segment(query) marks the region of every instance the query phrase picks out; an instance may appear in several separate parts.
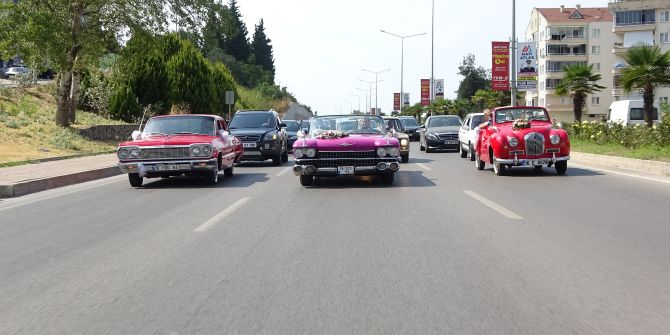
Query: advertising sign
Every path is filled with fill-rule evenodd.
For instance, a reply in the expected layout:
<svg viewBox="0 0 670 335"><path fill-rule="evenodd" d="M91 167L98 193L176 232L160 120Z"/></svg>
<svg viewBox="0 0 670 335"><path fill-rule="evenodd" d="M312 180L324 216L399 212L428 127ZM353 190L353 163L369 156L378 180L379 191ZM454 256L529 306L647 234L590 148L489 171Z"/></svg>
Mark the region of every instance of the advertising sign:
<svg viewBox="0 0 670 335"><path fill-rule="evenodd" d="M426 106L430 105L430 79L421 79L421 104L422 106Z"/></svg>
<svg viewBox="0 0 670 335"><path fill-rule="evenodd" d="M435 82L435 98L444 98L444 79L436 79Z"/></svg>
<svg viewBox="0 0 670 335"><path fill-rule="evenodd" d="M410 104L410 94L408 93L403 93L403 106L409 106Z"/></svg>
<svg viewBox="0 0 670 335"><path fill-rule="evenodd" d="M492 41L492 79L491 86L493 91L506 91L510 90L509 83L509 42L500 42Z"/></svg>
<svg viewBox="0 0 670 335"><path fill-rule="evenodd" d="M517 79L517 89L525 91L533 91L537 89L537 82L538 78L537 67L537 48L535 42L525 42L521 43L518 43L518 65L519 69Z"/></svg>
<svg viewBox="0 0 670 335"><path fill-rule="evenodd" d="M400 109L400 103L401 105L400 98L400 93L394 93L393 108L394 111L399 111Z"/></svg>

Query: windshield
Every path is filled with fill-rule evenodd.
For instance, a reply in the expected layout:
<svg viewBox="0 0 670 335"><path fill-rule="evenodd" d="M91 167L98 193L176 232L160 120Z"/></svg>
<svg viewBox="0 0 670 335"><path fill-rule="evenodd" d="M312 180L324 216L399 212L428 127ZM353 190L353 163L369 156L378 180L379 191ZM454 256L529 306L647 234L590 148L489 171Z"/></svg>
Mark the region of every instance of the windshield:
<svg viewBox="0 0 670 335"><path fill-rule="evenodd" d="M400 120L396 119L388 119L386 120L385 121L387 130L394 129L398 132L404 132L404 128Z"/></svg>
<svg viewBox="0 0 670 335"><path fill-rule="evenodd" d="M296 121L286 121L287 126L286 129L288 131L296 131L300 130L300 127L298 122Z"/></svg>
<svg viewBox="0 0 670 335"><path fill-rule="evenodd" d="M474 115L473 117L472 115L472 119L471 123L472 127L475 127L485 122L485 120L484 115Z"/></svg>
<svg viewBox="0 0 670 335"><path fill-rule="evenodd" d="M316 136L327 131L340 131L349 134L385 134L385 124L383 119L377 116L361 115L348 115L346 116L329 116L316 118L311 121L310 126L310 136Z"/></svg>
<svg viewBox="0 0 670 335"><path fill-rule="evenodd" d="M503 109L495 111L495 122L498 123L513 122L514 120L521 119L528 120L549 121L549 117L544 109L538 108L511 108L509 109Z"/></svg>
<svg viewBox="0 0 670 335"><path fill-rule="evenodd" d="M155 134L165 135L188 134L194 134L214 136L215 132L215 123L213 117L199 116L174 116L170 117L162 117L151 119L148 121L144 129L143 133L148 135Z"/></svg>
<svg viewBox="0 0 670 335"><path fill-rule="evenodd" d="M452 116L448 117L431 117L428 124L428 127L436 127L457 126L461 126L461 121L459 120L461 119L456 116Z"/></svg>
<svg viewBox="0 0 670 335"><path fill-rule="evenodd" d="M270 113L239 113L235 115L230 124L230 129L257 128L275 128L276 124L274 115Z"/></svg>
<svg viewBox="0 0 670 335"><path fill-rule="evenodd" d="M401 121L403 125L405 128L414 127L419 127L419 125L415 118L402 118Z"/></svg>

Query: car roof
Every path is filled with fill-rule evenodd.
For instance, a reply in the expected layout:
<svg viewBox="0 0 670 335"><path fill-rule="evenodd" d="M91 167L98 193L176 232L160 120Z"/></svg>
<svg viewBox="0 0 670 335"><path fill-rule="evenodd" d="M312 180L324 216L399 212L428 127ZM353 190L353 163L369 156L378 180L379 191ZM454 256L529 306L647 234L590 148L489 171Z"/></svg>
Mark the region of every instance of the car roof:
<svg viewBox="0 0 670 335"><path fill-rule="evenodd" d="M222 119L221 117L216 115L210 114L177 114L175 115L160 115L152 117L152 118L156 118L175 117L190 117L194 116L201 117L208 117L218 119Z"/></svg>
<svg viewBox="0 0 670 335"><path fill-rule="evenodd" d="M381 116L366 114L342 114L338 115L328 115L316 116L314 117L315 119L329 117L344 117L363 116L373 118L381 118Z"/></svg>
<svg viewBox="0 0 670 335"><path fill-rule="evenodd" d="M398 117L390 116L383 116L382 118L386 120L392 119L395 120L399 120L399 118Z"/></svg>
<svg viewBox="0 0 670 335"><path fill-rule="evenodd" d="M461 118L457 115L434 115L430 117L437 118L443 118L452 117Z"/></svg>
<svg viewBox="0 0 670 335"><path fill-rule="evenodd" d="M239 110L235 113L245 113L249 114L256 113L271 113L278 114L273 110Z"/></svg>

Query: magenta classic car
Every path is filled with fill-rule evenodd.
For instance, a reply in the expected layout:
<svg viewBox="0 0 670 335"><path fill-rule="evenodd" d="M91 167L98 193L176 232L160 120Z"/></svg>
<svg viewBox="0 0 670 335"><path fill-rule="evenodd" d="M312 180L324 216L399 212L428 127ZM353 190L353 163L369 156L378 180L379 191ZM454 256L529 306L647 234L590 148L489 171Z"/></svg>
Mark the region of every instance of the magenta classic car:
<svg viewBox="0 0 670 335"><path fill-rule="evenodd" d="M119 159L118 165L123 173L127 174L132 187L141 187L143 183L143 178L153 178L186 175L200 175L205 177L208 183L217 184L219 173L222 169L225 176L232 176L235 162L239 161L243 153L242 144L238 139L229 134L225 120L217 116L209 115L173 115L154 117L148 120L142 132L134 132L132 141L120 143L116 153Z"/></svg>
<svg viewBox="0 0 670 335"><path fill-rule="evenodd" d="M368 175L377 175L381 176L383 183L389 185L393 183L395 174L399 169L398 157L400 153L399 141L386 131L384 121L381 117L369 115L341 115L337 116L326 116L311 118L309 134L300 134L300 138L293 144L293 152L295 163L293 170L295 175L300 177L301 186L312 186L315 177L333 177L347 175L363 176Z"/></svg>

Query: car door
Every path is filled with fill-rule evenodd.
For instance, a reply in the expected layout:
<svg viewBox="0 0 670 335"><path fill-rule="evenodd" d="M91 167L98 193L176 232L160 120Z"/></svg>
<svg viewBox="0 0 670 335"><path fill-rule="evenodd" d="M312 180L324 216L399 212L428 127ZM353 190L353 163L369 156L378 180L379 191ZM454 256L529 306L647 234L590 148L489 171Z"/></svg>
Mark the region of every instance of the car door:
<svg viewBox="0 0 670 335"><path fill-rule="evenodd" d="M462 125L459 129L459 141L461 145L463 144L467 144L468 142L467 135L470 128L470 122L471 118L470 116L466 116L465 120L464 120Z"/></svg>
<svg viewBox="0 0 670 335"><path fill-rule="evenodd" d="M420 144L423 143L425 147L426 143L425 137L427 129L427 124L428 126L431 117L428 117L425 121L423 125L419 127L420 135Z"/></svg>

